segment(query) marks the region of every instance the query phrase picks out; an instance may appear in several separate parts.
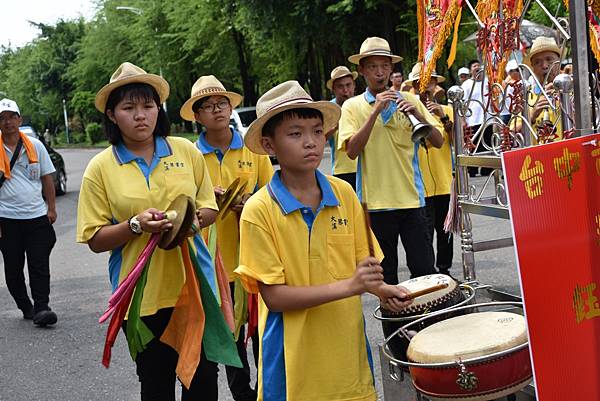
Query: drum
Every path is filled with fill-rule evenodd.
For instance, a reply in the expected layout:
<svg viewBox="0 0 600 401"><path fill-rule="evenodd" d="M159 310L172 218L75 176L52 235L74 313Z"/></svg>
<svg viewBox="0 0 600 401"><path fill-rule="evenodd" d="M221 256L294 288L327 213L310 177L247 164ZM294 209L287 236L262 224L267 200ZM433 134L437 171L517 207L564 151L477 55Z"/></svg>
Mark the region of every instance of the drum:
<svg viewBox="0 0 600 401"><path fill-rule="evenodd" d="M527 385L532 379L525 318L518 314L501 311L475 313L454 317L434 324L422 330L411 339L407 352L409 369L413 383L416 389L431 400L438 401L478 401L493 400L516 392Z"/></svg>
<svg viewBox="0 0 600 401"><path fill-rule="evenodd" d="M414 292L441 284L447 284L447 287L431 293L415 298L412 304L407 308L397 313L381 308L380 307L381 317L375 315L378 319L383 321L383 330L386 337L394 333L400 327L408 321L412 321L429 313L455 307L463 304L471 299L475 292L469 286L470 292L468 297L456 281L449 276L441 274L434 274L415 278L399 283L413 293ZM408 346L408 342L405 338L397 337L388 343L390 350L395 358L402 360L406 360L406 350ZM432 319L426 323L412 329L419 330L439 320ZM444 318L448 318L447 314Z"/></svg>

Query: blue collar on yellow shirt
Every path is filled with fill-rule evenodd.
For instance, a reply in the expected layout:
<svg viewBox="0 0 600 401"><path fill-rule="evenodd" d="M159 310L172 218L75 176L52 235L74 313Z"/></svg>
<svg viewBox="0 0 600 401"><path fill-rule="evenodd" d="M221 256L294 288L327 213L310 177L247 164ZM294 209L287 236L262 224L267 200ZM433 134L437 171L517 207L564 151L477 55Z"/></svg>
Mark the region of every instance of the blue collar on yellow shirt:
<svg viewBox="0 0 600 401"><path fill-rule="evenodd" d="M382 119L384 124L387 124L397 109L397 104L390 100L380 115ZM376 97L370 92L368 88L367 88L364 94L365 99L370 105L376 101Z"/></svg>
<svg viewBox="0 0 600 401"><path fill-rule="evenodd" d="M277 203L285 216L297 210L306 210L311 208L304 205L294 197L281 181L280 171L276 171L271 180L267 185L267 189L270 195ZM339 206L339 202L333 191L329 182L325 175L318 170L315 172L317 181L322 193L322 198L317 212L326 206Z"/></svg>
<svg viewBox="0 0 600 401"><path fill-rule="evenodd" d="M139 158L129 151L125 145L121 140L118 144L113 146L113 153L116 159L119 164L125 164L137 159ZM154 141L155 143L155 148L154 157L160 158L169 156L173 153L171 148L167 141L164 137L155 137Z"/></svg>
<svg viewBox="0 0 600 401"><path fill-rule="evenodd" d="M222 151L218 148L216 148L209 144L206 138L206 133L202 132L196 142L197 148L204 154L215 153L220 162L224 156ZM232 139L228 149L240 149L244 146L244 141L242 135L236 129L232 129Z"/></svg>

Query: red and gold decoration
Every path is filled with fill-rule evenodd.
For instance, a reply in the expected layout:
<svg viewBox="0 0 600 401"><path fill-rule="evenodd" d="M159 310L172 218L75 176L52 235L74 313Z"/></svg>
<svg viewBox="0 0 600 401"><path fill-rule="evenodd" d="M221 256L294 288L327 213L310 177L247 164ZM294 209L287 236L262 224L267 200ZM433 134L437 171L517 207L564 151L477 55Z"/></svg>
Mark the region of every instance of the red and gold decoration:
<svg viewBox="0 0 600 401"><path fill-rule="evenodd" d="M538 399L548 401L581 400L600 400L598 335L600 328L600 223L600 135L596 134L502 153L517 257L526 315Z"/></svg>
<svg viewBox="0 0 600 401"><path fill-rule="evenodd" d="M519 50L521 42L519 36L519 19L523 10L523 0L481 0L477 3L476 11L480 19L484 25L478 32L477 46L482 55L486 65L486 74L490 83L500 83L504 77L505 66L509 58L510 53L514 50Z"/></svg>
<svg viewBox="0 0 600 401"><path fill-rule="evenodd" d="M424 91L436 66L437 61L441 55L445 44L452 31L455 30L450 53L448 60L448 65L451 66L455 58L458 35L458 27L460 23L463 0L417 0L417 11L419 42L419 60L424 64L420 76L420 91Z"/></svg>
<svg viewBox="0 0 600 401"><path fill-rule="evenodd" d="M590 37L589 39L591 48L597 61L600 63L600 0L587 0L588 6L587 12L589 27L589 33ZM568 0L564 0L564 3L567 10L569 9L569 4Z"/></svg>

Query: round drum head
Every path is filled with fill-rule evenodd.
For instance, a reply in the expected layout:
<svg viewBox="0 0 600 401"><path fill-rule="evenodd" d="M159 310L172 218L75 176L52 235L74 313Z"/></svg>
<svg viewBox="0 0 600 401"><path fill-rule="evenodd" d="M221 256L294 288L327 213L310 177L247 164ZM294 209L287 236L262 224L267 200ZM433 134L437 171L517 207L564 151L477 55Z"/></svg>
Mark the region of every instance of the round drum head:
<svg viewBox="0 0 600 401"><path fill-rule="evenodd" d="M181 244L188 233L194 220L195 208L195 203L189 196L182 194L175 198L166 210L173 210L177 212L176 218L172 221L173 227L172 229L162 233L158 245L160 248L168 250L176 247Z"/></svg>
<svg viewBox="0 0 600 401"><path fill-rule="evenodd" d="M248 181L241 181L239 177L231 183L223 195L219 198L217 202L219 209L218 215L217 217L223 219L230 212L230 208L237 197L241 195L245 189Z"/></svg>
<svg viewBox="0 0 600 401"><path fill-rule="evenodd" d="M504 312L481 312L454 317L434 324L422 330L413 337L408 348L407 355L410 361L421 363L438 363L453 362L459 359L464 360L492 354L509 349L527 342L526 322L523 316L514 313Z"/></svg>
<svg viewBox="0 0 600 401"><path fill-rule="evenodd" d="M445 299L457 289L457 282L448 275L438 274L417 277L398 284L408 289L409 291L414 292L433 287L440 284L447 284L447 287L419 297L415 298L412 304L401 313L406 314L421 313L425 310L428 310L439 303L445 301Z"/></svg>

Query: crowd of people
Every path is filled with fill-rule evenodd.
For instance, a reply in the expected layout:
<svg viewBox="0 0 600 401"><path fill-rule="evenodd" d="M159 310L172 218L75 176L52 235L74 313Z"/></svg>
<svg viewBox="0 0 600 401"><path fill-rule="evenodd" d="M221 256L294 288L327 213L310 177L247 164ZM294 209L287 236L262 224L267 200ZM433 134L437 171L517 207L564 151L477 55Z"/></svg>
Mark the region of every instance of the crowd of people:
<svg viewBox="0 0 600 401"><path fill-rule="evenodd" d="M257 117L244 136L229 124L232 110L242 103L242 95L226 89L214 75L199 77L179 113L184 120L197 122L205 128L195 143L169 135L169 123L162 105L169 95L169 82L132 64L123 62L96 96L95 105L104 118L104 131L111 145L90 160L83 177L78 206L77 241L88 245L93 252L109 252L109 278L113 291L125 281L152 234L169 232L174 224L163 214L178 195L184 194L194 201L196 212L186 240L205 273L223 267L229 284L229 292L214 291L221 303L230 298L236 322L230 337L235 343L242 366L226 366L228 385L235 400L376 400L374 373L360 297L366 291L377 296L385 309L398 312L410 304L405 287L399 286L398 240L402 243L411 278L437 273L450 275L453 257L453 237L443 229L449 207L453 173L453 110L446 102L443 76L434 71L425 89L420 86L422 64L414 64L406 80L397 67L403 58L393 53L386 39L370 36L348 60L356 71L343 64L333 69L325 86L332 92L332 101L314 101L297 81L287 81L267 91L256 103ZM0 100L0 229L0 249L3 253L7 286L24 318L42 326L55 324L58 318L49 306L49 256L56 238L51 224L57 220L49 156L40 141L20 133L21 114L15 101ZM169 250L157 249L151 258L140 308L140 317L153 338L135 358L142 400L174 400L179 354L162 340L187 278L183 250L179 247ZM543 92L534 89L553 80L562 53L552 38L537 38L527 56L534 74L527 85L531 88L531 125L557 120ZM493 129L485 124L488 85L478 60L457 71L469 108L464 125L473 132L482 131L482 142L490 143ZM183 388L182 400L218 400L216 359L202 350L194 367L193 380ZM231 206L231 213L219 213L218 202L238 179L245 183L245 191ZM507 64L506 92L521 80L522 68L514 60ZM428 136L413 141L411 116L431 127ZM332 149L332 175L318 171L327 141ZM259 382L252 384L246 346L251 338ZM515 109L507 100L502 113L505 124L518 124ZM29 299L23 273L26 254L33 302ZM197 335L215 323L213 315L208 315ZM207 238L216 235L216 253L210 253ZM358 77L365 81L365 92L355 94ZM268 155L276 156L281 168L274 172ZM384 335L390 335L390 327L383 326ZM365 225L365 209L371 226ZM122 329L128 335L126 318ZM555 136L561 137L560 125Z"/></svg>

